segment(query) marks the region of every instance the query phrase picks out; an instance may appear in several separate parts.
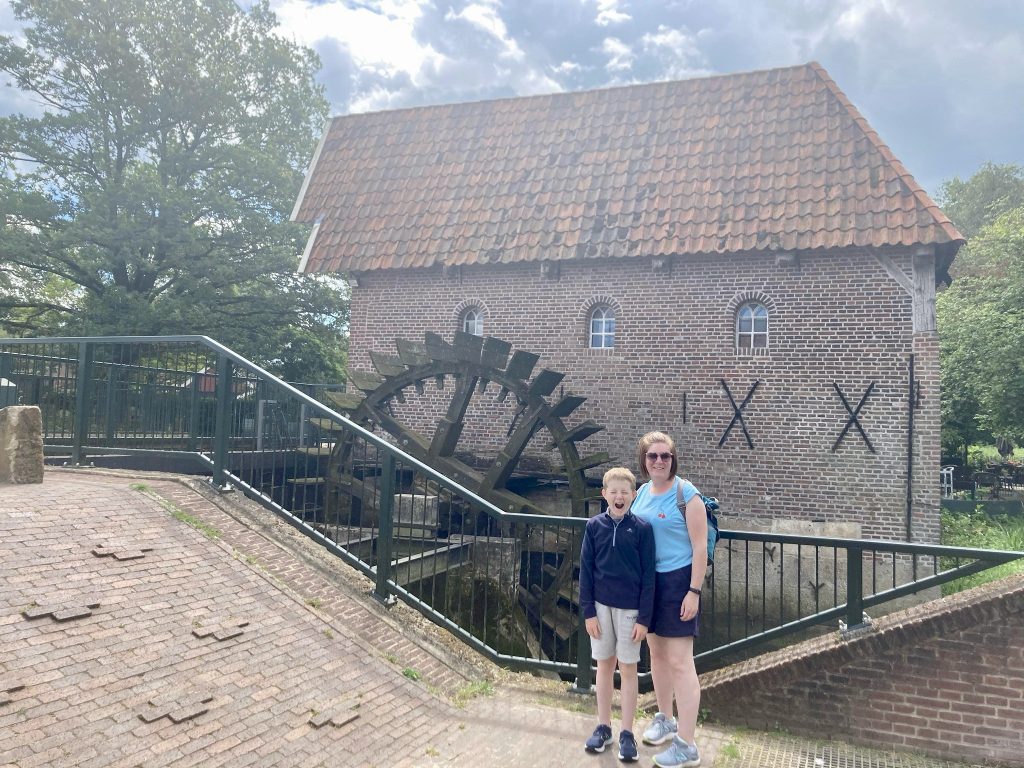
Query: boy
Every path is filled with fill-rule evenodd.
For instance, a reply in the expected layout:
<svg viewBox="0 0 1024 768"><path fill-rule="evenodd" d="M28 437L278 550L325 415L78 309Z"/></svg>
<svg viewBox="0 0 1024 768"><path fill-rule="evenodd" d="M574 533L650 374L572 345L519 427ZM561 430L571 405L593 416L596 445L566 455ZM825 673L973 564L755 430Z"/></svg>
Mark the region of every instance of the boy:
<svg viewBox="0 0 1024 768"><path fill-rule="evenodd" d="M622 726L619 739L619 759L626 762L638 760L637 744L632 730L638 690L637 673L641 642L646 635L653 611L655 576L655 548L652 528L648 522L639 520L628 510L635 496L636 479L627 468L608 469L603 478L602 495L608 506L607 511L590 519L587 524L582 546L580 572L580 605L584 615L586 630L591 639L592 657L597 661L596 692L599 724L585 746L587 752L600 753L612 742L611 710L616 662L620 670Z"/></svg>

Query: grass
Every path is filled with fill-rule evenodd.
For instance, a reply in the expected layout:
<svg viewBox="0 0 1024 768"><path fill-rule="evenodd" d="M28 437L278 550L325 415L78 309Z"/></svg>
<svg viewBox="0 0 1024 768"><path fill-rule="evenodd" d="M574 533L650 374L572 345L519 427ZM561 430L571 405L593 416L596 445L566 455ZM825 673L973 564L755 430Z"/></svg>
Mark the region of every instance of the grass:
<svg viewBox="0 0 1024 768"><path fill-rule="evenodd" d="M221 533L218 529L201 520L201 519L182 510L175 508L171 512L171 516L175 519L186 524L195 529L210 539L216 539L220 537Z"/></svg>
<svg viewBox="0 0 1024 768"><path fill-rule="evenodd" d="M416 670L412 668L407 667L402 670L402 674L407 678L414 681L419 681L421 678L421 674Z"/></svg>
<svg viewBox="0 0 1024 768"><path fill-rule="evenodd" d="M490 696L494 695L495 691L494 685L489 681L485 680L478 680L470 683L464 686L457 691L454 696L454 705L460 709L464 708L469 701L480 696Z"/></svg>
<svg viewBox="0 0 1024 768"><path fill-rule="evenodd" d="M730 761L739 759L741 755L738 744L734 741L731 740L724 745L719 752L719 756L727 758Z"/></svg>
<svg viewBox="0 0 1024 768"><path fill-rule="evenodd" d="M973 512L965 514L942 511L941 543L945 545L1024 552L1024 518L1015 518L1006 516L990 517L977 508ZM942 586L943 594L951 594L999 579L1015 573L1024 572L1024 558L946 583ZM949 558L943 558L942 567L953 567L954 561Z"/></svg>
<svg viewBox="0 0 1024 768"><path fill-rule="evenodd" d="M154 492L146 483L130 483L130 489L143 493L153 499L175 519L195 529L210 539L218 539L221 535L221 531L197 517L186 512Z"/></svg>
<svg viewBox="0 0 1024 768"><path fill-rule="evenodd" d="M314 609L315 610L320 608L323 602L320 598L314 598L308 598L304 601L306 605Z"/></svg>
<svg viewBox="0 0 1024 768"><path fill-rule="evenodd" d="M1006 460L999 453L995 445L973 445L968 448L968 463L974 465L983 465L989 463L1001 463ZM1008 458L1018 462L1024 462L1024 447L1016 447Z"/></svg>

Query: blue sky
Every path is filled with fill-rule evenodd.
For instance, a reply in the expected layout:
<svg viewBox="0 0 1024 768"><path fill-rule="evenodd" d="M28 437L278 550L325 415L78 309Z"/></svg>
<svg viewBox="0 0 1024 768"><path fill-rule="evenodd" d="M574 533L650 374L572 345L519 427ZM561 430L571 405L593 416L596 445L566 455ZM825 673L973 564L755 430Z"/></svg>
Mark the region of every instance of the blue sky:
<svg viewBox="0 0 1024 768"><path fill-rule="evenodd" d="M1024 164L1024 2L1016 0L466 0L271 0L282 34L316 49L324 65L320 73L335 114L569 90L769 68L819 61L927 191L935 195L944 179L970 176L984 161ZM13 89L0 87L0 114L33 108ZM0 32L17 32L8 0L0 0Z"/></svg>

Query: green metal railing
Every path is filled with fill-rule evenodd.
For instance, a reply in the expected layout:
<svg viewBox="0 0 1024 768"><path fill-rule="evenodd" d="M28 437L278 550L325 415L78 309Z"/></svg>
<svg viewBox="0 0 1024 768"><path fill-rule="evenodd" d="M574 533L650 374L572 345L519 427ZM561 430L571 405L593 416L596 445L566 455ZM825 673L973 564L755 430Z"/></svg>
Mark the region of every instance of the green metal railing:
<svg viewBox="0 0 1024 768"><path fill-rule="evenodd" d="M195 463L218 488L238 488L371 579L375 596L385 603L399 598L491 659L511 668L555 672L575 679L578 689L589 689L592 678L589 644L578 610L578 558L585 522L584 518L507 513L311 396L204 336L0 339L0 378L13 382L20 404L37 404L42 408L45 451L79 467L105 454L140 454ZM849 629L864 624L864 610L1024 556L1020 553L890 542L723 531L714 566L708 572L697 658L702 666L798 632L840 621Z"/></svg>

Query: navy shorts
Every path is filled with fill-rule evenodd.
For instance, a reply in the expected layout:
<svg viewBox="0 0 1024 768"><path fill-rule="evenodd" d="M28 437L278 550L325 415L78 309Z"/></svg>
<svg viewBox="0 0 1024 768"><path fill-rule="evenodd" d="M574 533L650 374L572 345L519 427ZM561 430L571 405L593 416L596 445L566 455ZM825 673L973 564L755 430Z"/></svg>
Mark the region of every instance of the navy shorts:
<svg viewBox="0 0 1024 768"><path fill-rule="evenodd" d="M688 591L690 584L692 567L689 565L674 571L656 574L654 611L649 632L665 637L698 637L700 626L700 609L695 617L689 621L682 621L679 614L682 601Z"/></svg>

